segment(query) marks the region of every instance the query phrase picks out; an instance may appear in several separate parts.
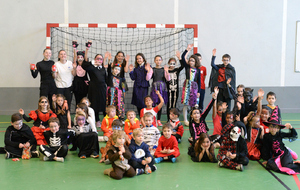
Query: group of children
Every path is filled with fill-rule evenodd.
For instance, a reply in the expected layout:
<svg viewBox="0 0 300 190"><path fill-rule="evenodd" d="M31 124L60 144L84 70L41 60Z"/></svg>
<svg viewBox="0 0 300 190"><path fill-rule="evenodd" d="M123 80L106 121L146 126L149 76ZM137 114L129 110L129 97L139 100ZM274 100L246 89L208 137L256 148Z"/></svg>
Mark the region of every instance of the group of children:
<svg viewBox="0 0 300 190"><path fill-rule="evenodd" d="M214 49L211 63L212 71L210 78L210 86L212 93L212 99L203 111L203 102L205 89L204 82L206 74L206 68L201 65L201 54L196 54L187 58L188 53L193 48L190 44L182 55L178 51L176 55L182 64L179 68L175 68L176 58L170 58L166 67L161 67L162 57L158 55L154 58L155 68L150 67L142 53L138 53L135 58L135 66L128 64L129 57L122 52L116 54L114 61L110 63L111 55L107 52L104 57L100 54L96 55L93 63L88 61L87 54L93 42L87 42L85 52L77 52L78 43L73 41L74 57L72 74L77 78L74 84L78 90L88 83L88 99L81 94L82 90L77 91L76 99L83 98L77 102L75 119L71 121L68 98L61 94L49 93L53 85L49 83L46 96L41 96L38 103L38 109L31 111L27 117L22 109L11 117L11 125L5 133L5 142L6 158L21 157L25 150L31 149L31 157L39 157L39 153L36 149L37 144L45 161L52 160L63 162L68 152L68 145L72 144L71 152L78 149L78 156L83 159L89 156L97 159L101 151L100 163L112 164L112 168L106 169L104 173L115 179L120 179L124 176L132 177L144 173L149 174L157 169L155 164L165 161L176 162L176 158L180 155L178 145L182 140L184 129L179 119L180 111L175 107L179 94L179 74L181 70L185 69L186 78L183 84L181 100L183 107L184 124L189 126L190 138L190 145L188 153L194 162L217 162L219 166L242 171L244 166L251 160L265 159L267 167L276 171L291 174L296 174L300 172L300 163L292 160L297 158L297 154L283 144L282 138L289 138L291 141L297 137L297 131L289 124L282 125L279 107L275 105L276 97L275 93L271 92L267 94L268 105L261 104L265 92L260 89L257 97L253 97L253 90L240 85L235 93L235 69L230 63L231 57L226 53L222 58L223 64L215 66L216 49ZM62 70L52 66L48 68L51 50L44 50L44 61L31 68L35 78L38 70L41 74L41 85L46 85L44 81L50 80L47 74L49 68L55 78ZM125 120L124 98L128 89L124 74L129 71L130 78L134 81L133 89L132 102L137 108L140 121L133 110L127 111ZM212 107L212 116L214 127L213 135L208 134L209 129L205 120ZM162 126L160 122L161 108L166 103L168 122ZM60 64L64 64L66 54L59 52ZM28 122L34 120L32 129L23 123L23 119ZM149 81L153 77L152 91L148 96ZM106 141L106 146L100 149L98 141ZM99 136L96 127L101 127L103 135ZM99 117L101 110L105 116L101 123ZM280 130L285 127L291 130L288 134ZM187 117L188 105L191 108L189 121ZM231 99L234 99L234 105L231 111ZM215 148L220 148L216 157ZM162 133L158 130L158 125L162 127ZM51 94L51 102L46 98ZM64 92L70 90L66 85ZM103 64L108 58L108 65ZM60 80L65 78L63 73Z"/></svg>

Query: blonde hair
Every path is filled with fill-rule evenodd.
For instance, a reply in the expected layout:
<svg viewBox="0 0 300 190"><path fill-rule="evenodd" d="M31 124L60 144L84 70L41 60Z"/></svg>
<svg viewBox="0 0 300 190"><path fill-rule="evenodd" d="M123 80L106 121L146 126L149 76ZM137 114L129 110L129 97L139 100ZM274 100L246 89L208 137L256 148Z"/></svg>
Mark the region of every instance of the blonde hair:
<svg viewBox="0 0 300 190"><path fill-rule="evenodd" d="M86 119L86 116L85 112L80 110L81 111L77 111L75 117L75 121L77 121L77 118L80 116L84 116Z"/></svg>
<svg viewBox="0 0 300 190"><path fill-rule="evenodd" d="M108 115L110 111L115 110L116 112L116 107L112 105L110 105L106 107L106 112Z"/></svg>
<svg viewBox="0 0 300 190"><path fill-rule="evenodd" d="M137 137L136 136L141 133L143 134L143 130L141 128L137 128L133 130L133 137Z"/></svg>
<svg viewBox="0 0 300 190"><path fill-rule="evenodd" d="M153 119L153 114L150 112L146 112L143 117L143 118L150 117Z"/></svg>
<svg viewBox="0 0 300 190"><path fill-rule="evenodd" d="M128 114L132 112L132 114L133 112L136 117L136 114L134 110L130 110L128 111L127 111L126 115L128 118Z"/></svg>
<svg viewBox="0 0 300 190"><path fill-rule="evenodd" d="M121 130L115 130L113 134L112 135L113 142L116 144L118 136L119 137L124 137L126 140L126 136L127 136L125 132Z"/></svg>

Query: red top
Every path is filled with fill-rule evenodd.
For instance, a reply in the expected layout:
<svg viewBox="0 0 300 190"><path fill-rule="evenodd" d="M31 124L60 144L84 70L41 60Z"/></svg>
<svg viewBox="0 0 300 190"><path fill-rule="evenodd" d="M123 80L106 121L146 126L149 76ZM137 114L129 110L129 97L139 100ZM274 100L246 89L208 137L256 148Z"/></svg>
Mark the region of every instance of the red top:
<svg viewBox="0 0 300 190"><path fill-rule="evenodd" d="M178 146L178 143L175 137L175 136L170 135L172 136L168 139L167 139L163 136L162 135L159 139L157 148L154 154L155 157L163 157L172 155L176 157L178 157L180 154ZM175 151L169 154L161 153L160 151L164 149L164 148L169 149L174 149Z"/></svg>
<svg viewBox="0 0 300 190"><path fill-rule="evenodd" d="M201 89L205 89L205 76L207 75L206 71L206 67L204 66L202 66L198 69L200 69L201 75Z"/></svg>
<svg viewBox="0 0 300 190"><path fill-rule="evenodd" d="M214 119L213 117L213 122L214 128L213 135L219 134L218 135L222 134L221 133L222 127L222 119L217 113Z"/></svg>
<svg viewBox="0 0 300 190"><path fill-rule="evenodd" d="M157 127L157 124L156 117L159 110L157 105L155 108L145 108L141 109L140 114L140 118L141 118L143 117L145 113L149 112L153 114L154 118L153 116L153 121L152 125L156 127Z"/></svg>
<svg viewBox="0 0 300 190"><path fill-rule="evenodd" d="M220 67L218 71L219 73L218 78L218 82L222 82L225 81L225 67L221 67L221 69Z"/></svg>

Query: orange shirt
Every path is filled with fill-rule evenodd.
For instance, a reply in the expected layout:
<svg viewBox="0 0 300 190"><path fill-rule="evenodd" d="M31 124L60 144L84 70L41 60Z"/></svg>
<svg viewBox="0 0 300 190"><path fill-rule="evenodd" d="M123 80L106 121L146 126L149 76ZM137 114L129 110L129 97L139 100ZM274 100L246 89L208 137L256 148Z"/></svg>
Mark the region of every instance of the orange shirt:
<svg viewBox="0 0 300 190"><path fill-rule="evenodd" d="M118 119L118 116L116 116L112 118L108 117L108 115L106 115L102 121L101 127L101 131L102 130L104 134L102 135L109 137L111 136L112 132L112 122L116 119Z"/></svg>

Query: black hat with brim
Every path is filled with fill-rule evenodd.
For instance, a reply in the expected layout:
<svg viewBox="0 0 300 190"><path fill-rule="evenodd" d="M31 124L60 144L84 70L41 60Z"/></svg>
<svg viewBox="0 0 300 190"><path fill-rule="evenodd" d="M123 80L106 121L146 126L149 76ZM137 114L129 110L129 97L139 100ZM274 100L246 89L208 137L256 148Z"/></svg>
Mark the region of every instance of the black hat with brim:
<svg viewBox="0 0 300 190"><path fill-rule="evenodd" d="M270 124L274 126L276 126L276 125L280 127L281 129L285 128L285 125L283 125L274 121L275 122L263 122L264 125L269 126Z"/></svg>

